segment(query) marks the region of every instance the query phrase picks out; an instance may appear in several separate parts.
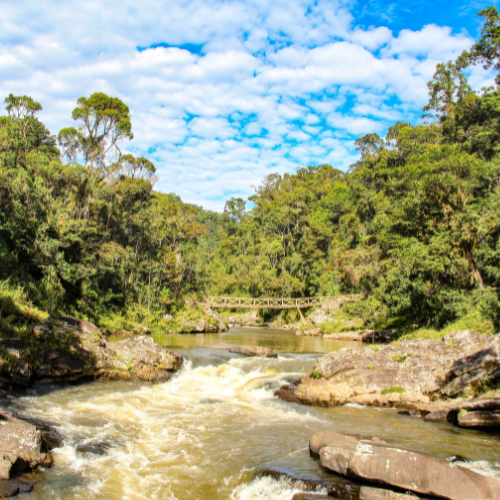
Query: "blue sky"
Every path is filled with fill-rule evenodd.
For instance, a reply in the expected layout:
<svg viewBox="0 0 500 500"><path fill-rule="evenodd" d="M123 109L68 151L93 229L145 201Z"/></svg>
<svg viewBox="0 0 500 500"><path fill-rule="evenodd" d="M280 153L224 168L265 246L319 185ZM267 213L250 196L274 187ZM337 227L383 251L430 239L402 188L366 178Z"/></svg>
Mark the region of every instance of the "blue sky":
<svg viewBox="0 0 500 500"><path fill-rule="evenodd" d="M500 6L498 1L407 0L403 2L380 0L176 0L88 0L84 2L73 0L23 0L16 2L1 1L0 32L0 94L30 94L45 106L41 117L53 134L72 123L70 116L78 97L100 91L122 98L132 111L134 139L123 145L123 151L150 157L157 167L159 176L158 190L178 193L183 200L220 211L230 196L249 196L265 175L274 172L294 172L298 167L328 163L345 170L357 158L352 142L367 131L383 134L399 118L417 122L428 95L426 85L438 62L450 60L472 44L481 27L476 12L489 5ZM470 73L470 82L476 89L493 83L492 75L476 67Z"/></svg>

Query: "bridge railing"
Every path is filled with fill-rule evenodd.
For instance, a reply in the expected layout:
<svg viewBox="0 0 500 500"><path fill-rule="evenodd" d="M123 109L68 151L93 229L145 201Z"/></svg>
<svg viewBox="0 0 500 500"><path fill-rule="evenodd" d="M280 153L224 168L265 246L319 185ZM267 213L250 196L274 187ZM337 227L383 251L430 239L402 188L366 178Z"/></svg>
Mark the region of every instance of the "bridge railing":
<svg viewBox="0 0 500 500"><path fill-rule="evenodd" d="M228 308L235 309L239 308L246 309L284 309L317 307L323 304L339 298L340 296L303 297L305 298L273 298L269 297L265 298L224 297L210 297L210 303L213 308ZM350 297L357 297L357 295L347 295Z"/></svg>

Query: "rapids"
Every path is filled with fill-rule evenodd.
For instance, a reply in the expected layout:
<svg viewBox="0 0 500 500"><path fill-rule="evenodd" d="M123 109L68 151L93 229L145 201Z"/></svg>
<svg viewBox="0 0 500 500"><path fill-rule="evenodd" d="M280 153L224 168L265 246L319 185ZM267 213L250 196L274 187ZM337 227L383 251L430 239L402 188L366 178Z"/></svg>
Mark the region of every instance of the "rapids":
<svg viewBox="0 0 500 500"><path fill-rule="evenodd" d="M237 328L221 335L174 335L155 338L162 344L184 355L189 360L173 380L159 384L124 382L98 382L44 393L36 392L13 401L12 406L21 412L59 424L66 439L65 447L53 451L56 466L44 472L34 491L18 498L34 500L161 500L174 499L289 500L297 490L293 480L258 476L259 472L270 469L283 472L293 477L346 481L319 470L318 462L308 457L308 440L315 431L327 429L379 437L388 441L417 448L440 456L461 455L472 461L468 465L479 471L500 478L499 437L476 431L459 429L446 424L426 423L419 418L399 416L395 410L345 406L327 409L301 406L284 402L273 396L273 391L281 384L311 370L317 355L349 344L295 336L292 332ZM277 359L245 358L222 351L206 349L199 346L220 342L270 347L281 353Z"/></svg>

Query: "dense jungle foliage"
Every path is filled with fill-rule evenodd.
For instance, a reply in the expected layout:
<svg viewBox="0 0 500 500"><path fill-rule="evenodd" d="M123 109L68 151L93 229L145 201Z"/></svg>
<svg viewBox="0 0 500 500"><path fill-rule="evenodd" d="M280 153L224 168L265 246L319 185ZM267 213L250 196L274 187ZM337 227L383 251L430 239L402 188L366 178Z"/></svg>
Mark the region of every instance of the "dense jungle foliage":
<svg viewBox="0 0 500 500"><path fill-rule="evenodd" d="M5 99L7 115L0 118L0 311L4 330L18 318L60 313L89 318L110 332L136 323L153 322L160 331L171 318L205 295L266 296L308 296L363 292L367 299L350 305L350 312L372 325L441 326L472 314L497 324L500 302L500 76L495 87L472 91L466 79L467 68L475 64L500 71L500 15L494 6L479 13L485 19L480 41L455 61L439 64L429 87L430 100L424 111L427 122L417 125L401 121L391 126L385 138L370 133L355 141L361 159L346 173L327 165L299 169L295 174L267 176L250 199L250 210L242 198L229 199L222 215L185 204L176 195L154 192L155 168L150 160L121 154L120 146L133 137L130 111L121 100L99 93L78 100L72 116L78 127L66 127L53 137L37 117L42 105L27 96L9 96Z"/></svg>

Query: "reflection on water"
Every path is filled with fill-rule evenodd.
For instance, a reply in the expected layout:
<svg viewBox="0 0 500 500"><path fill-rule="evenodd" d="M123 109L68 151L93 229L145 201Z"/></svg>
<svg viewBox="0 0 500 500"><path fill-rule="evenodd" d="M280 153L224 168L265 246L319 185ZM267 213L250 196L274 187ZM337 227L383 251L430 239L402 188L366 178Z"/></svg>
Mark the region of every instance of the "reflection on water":
<svg viewBox="0 0 500 500"><path fill-rule="evenodd" d="M273 396L273 390L284 381L311 370L316 356L310 353L346 346L338 344L334 347L319 339L296 337L290 333L240 329L223 335L164 336L163 343L183 353L190 359L183 370L170 382L159 384L123 382L100 382L21 399L16 403L21 411L61 424L61 430L67 437L66 446L55 453L56 466L44 473L43 480L25 499L96 500L234 499L289 500L295 491L293 483L267 478L253 479L257 471L268 468L283 470L296 476L344 481L319 470L317 461L308 458L308 441L314 431L333 430L379 437L391 442L407 445L442 456L458 454L483 463L478 465L493 474L498 474L499 438L478 432L454 428L446 424L427 423L418 418L398 416L394 410L346 406L328 409L307 407L283 402ZM276 359L249 358L197 347L216 342L263 345L284 353ZM77 453L77 445L103 445L108 454Z"/></svg>
<svg viewBox="0 0 500 500"><path fill-rule="evenodd" d="M327 340L317 337L296 336L294 331L277 330L253 327L245 328L231 328L228 332L216 334L184 334L162 335L153 335L154 340L163 346L174 349L189 349L210 344L225 343L236 345L256 345L268 348L280 353L324 353L338 350L344 347L359 346L359 342L341 342L333 340ZM122 340L124 336L115 336L108 338L112 341Z"/></svg>

